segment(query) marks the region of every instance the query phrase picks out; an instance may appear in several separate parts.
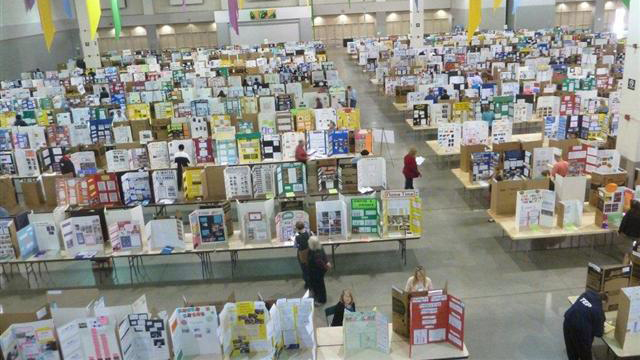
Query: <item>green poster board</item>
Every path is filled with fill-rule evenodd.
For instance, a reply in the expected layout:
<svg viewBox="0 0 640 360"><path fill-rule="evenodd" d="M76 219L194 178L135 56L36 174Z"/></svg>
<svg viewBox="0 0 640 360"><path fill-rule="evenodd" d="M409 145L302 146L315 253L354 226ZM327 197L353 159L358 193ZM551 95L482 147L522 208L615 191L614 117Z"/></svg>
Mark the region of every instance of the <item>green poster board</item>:
<svg viewBox="0 0 640 360"><path fill-rule="evenodd" d="M355 198L351 200L351 217L352 233L354 234L371 233L380 234L380 216L378 199L372 198Z"/></svg>

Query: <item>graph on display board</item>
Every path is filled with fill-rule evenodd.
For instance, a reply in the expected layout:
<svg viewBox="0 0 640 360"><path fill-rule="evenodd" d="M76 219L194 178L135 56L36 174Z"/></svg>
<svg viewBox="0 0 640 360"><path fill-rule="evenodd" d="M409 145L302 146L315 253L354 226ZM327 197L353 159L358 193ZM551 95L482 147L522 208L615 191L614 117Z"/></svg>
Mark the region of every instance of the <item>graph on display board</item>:
<svg viewBox="0 0 640 360"><path fill-rule="evenodd" d="M175 309L168 321L168 326L170 333L174 358L179 359L200 356L222 356L221 346L218 334L218 316L215 306L200 306L198 307L187 307Z"/></svg>
<svg viewBox="0 0 640 360"><path fill-rule="evenodd" d="M170 358L166 327L163 319L152 319L149 314L144 313L128 314L121 322L118 329L119 338L123 351L123 360L150 359L166 359Z"/></svg>
<svg viewBox="0 0 640 360"><path fill-rule="evenodd" d="M351 228L353 234L364 234L371 233L380 234L380 211L378 198L355 198L351 200Z"/></svg>
<svg viewBox="0 0 640 360"><path fill-rule="evenodd" d="M456 123L444 123L438 125L438 145L443 151L448 152L454 152L460 149L462 126Z"/></svg>
<svg viewBox="0 0 640 360"><path fill-rule="evenodd" d="M483 121L467 121L462 124L462 145L476 145L481 144L488 145L489 137L489 133L488 124Z"/></svg>
<svg viewBox="0 0 640 360"><path fill-rule="evenodd" d="M227 199L252 198L251 171L250 166L233 166L224 168L224 176L225 188Z"/></svg>
<svg viewBox="0 0 640 360"><path fill-rule="evenodd" d="M390 353L390 338L388 324L388 319L381 313L375 311L355 312L345 311L344 315L343 324L344 350L346 356L351 356L367 349L371 349L386 354Z"/></svg>
<svg viewBox="0 0 640 360"><path fill-rule="evenodd" d="M491 136L492 134L492 144L500 144L511 141L513 125L511 121L507 120L497 120L492 123Z"/></svg>
<svg viewBox="0 0 640 360"><path fill-rule="evenodd" d="M227 233L225 228L224 211L220 208L214 209L199 209L192 212L189 216L190 225L192 234L194 249L211 244L227 242Z"/></svg>
<svg viewBox="0 0 640 360"><path fill-rule="evenodd" d="M411 298L409 306L410 316L410 334L409 338L411 346L431 344L434 343L447 342L461 350L464 349L465 311L465 305L458 298L451 295L443 294L438 294Z"/></svg>

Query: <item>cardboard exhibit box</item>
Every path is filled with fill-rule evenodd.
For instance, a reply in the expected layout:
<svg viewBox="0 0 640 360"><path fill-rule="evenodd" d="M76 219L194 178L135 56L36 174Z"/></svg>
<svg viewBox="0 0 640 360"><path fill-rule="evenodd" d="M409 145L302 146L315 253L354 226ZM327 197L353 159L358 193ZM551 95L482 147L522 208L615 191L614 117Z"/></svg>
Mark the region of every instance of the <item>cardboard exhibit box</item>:
<svg viewBox="0 0 640 360"><path fill-rule="evenodd" d="M630 276L629 286L633 287L634 286L640 286L640 252L632 252L630 255L630 259L632 268L631 277Z"/></svg>
<svg viewBox="0 0 640 360"><path fill-rule="evenodd" d="M581 143L579 139L572 139L558 140L550 139L549 142L548 147L554 147L560 149L561 149L563 158L564 160L568 160L567 156L568 156L569 149L573 146L577 146L581 145Z"/></svg>
<svg viewBox="0 0 640 360"><path fill-rule="evenodd" d="M426 296L429 292L422 292L408 293L394 286L392 289L392 328L395 333L408 338L410 335L410 301L412 297L421 296Z"/></svg>
<svg viewBox="0 0 640 360"><path fill-rule="evenodd" d="M604 311L616 311L623 296L620 289L627 287L629 283L631 274L631 265L617 265L599 266L589 262L588 267L586 283L586 289L607 294L608 298L607 302L603 306Z"/></svg>
<svg viewBox="0 0 640 360"><path fill-rule="evenodd" d="M620 186L625 186L627 182L628 172L623 170L616 173L604 174L596 172L592 172L591 176L589 194L589 204L593 206L597 206L598 200L598 189L607 185L607 184L614 183Z"/></svg>
<svg viewBox="0 0 640 360"><path fill-rule="evenodd" d="M12 177L7 175L8 176L0 176L0 186L3 190L3 194L0 198L0 206L4 208L11 213L18 207L18 203Z"/></svg>
<svg viewBox="0 0 640 360"><path fill-rule="evenodd" d="M470 172L472 168L471 154L473 153L486 151L486 146L482 144L476 145L460 145L460 167L461 171L466 172Z"/></svg>
<svg viewBox="0 0 640 360"><path fill-rule="evenodd" d="M491 188L490 211L495 215L514 215L516 208L516 199L518 191L524 190L547 189L549 188L549 181L548 177L543 179L528 180L509 180L501 181L491 180Z"/></svg>
<svg viewBox="0 0 640 360"><path fill-rule="evenodd" d="M620 302L618 308L618 312L616 320L615 334L614 335L624 353L629 354L636 354L640 353L640 286L630 287L621 289Z"/></svg>
<svg viewBox="0 0 640 360"><path fill-rule="evenodd" d="M39 178L33 179L23 179L20 183L22 190L24 201L25 206L30 209L41 209L45 203L42 184Z"/></svg>
<svg viewBox="0 0 640 360"><path fill-rule="evenodd" d="M201 171L202 196L204 200L226 200L226 194L224 178L224 170L227 166L206 166Z"/></svg>
<svg viewBox="0 0 640 360"><path fill-rule="evenodd" d="M57 179L68 178L74 177L72 174L61 175L57 174L42 174L41 178L42 182L42 186L44 193L44 199L46 207L57 207L56 181Z"/></svg>

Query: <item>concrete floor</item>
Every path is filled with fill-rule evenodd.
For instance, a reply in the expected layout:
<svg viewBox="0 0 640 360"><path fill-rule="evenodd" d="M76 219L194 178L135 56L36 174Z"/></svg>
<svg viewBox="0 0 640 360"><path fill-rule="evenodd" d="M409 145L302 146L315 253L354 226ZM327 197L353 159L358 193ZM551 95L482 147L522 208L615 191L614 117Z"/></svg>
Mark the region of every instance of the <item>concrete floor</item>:
<svg viewBox="0 0 640 360"><path fill-rule="evenodd" d="M337 269L326 277L330 304L335 303L342 288L352 288L359 309L376 308L391 316L391 286L402 287L415 265L422 264L437 287L443 287L447 281L450 293L462 298L466 305L465 341L473 359L566 359L562 334L562 315L568 307L567 296L580 294L584 290L587 262L606 264L616 263L621 257L617 249L603 246L563 249L538 249L559 246L553 243L536 246L521 243L517 252L511 251L509 240L504 239L498 226L487 221L488 194L464 195L462 187L448 169L434 163L434 154L429 152L422 139L416 137L393 106L391 98L381 96L363 73L345 54L345 49L330 49L329 57L335 61L345 84L352 84L359 93L359 105L362 111L362 128L389 128L395 131L395 141L384 154L388 158L387 175L392 188L403 187L402 158L409 147L414 146L428 159L421 168L423 176L416 183L422 194L424 203L424 236L418 241L408 242L408 265L402 266L395 243L347 246L337 250ZM237 300L253 300L259 291L265 298L300 297L304 291L293 250L242 253L234 278L231 273L228 255L214 255L215 276L210 280L200 281L200 265L193 256L176 256L145 260L144 275L134 279L132 285L126 262L120 259L116 269L117 279L98 285L108 304L130 301L145 293L150 304L157 309L171 311L182 303L182 296L198 300L223 300L234 290ZM87 264L50 265L51 274L30 288L23 276L17 275L8 283L3 283L0 301L6 312L29 310L44 304L44 289L95 287L96 281ZM599 339L595 341L596 358L604 360L606 347ZM320 307L316 313L316 326L326 326L323 312ZM73 302L82 303L89 300L78 294Z"/></svg>

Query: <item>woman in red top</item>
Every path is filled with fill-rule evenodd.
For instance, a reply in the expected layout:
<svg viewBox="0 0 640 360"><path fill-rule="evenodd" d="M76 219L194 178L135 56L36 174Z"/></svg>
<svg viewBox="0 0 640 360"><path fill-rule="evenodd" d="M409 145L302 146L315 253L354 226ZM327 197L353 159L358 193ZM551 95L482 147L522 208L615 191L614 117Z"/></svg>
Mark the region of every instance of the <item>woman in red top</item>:
<svg viewBox="0 0 640 360"><path fill-rule="evenodd" d="M403 173L405 177L405 189L413 189L413 182L414 178L420 177L421 175L417 168L416 157L417 152L415 148L411 148L408 153L404 158L404 164Z"/></svg>
<svg viewBox="0 0 640 360"><path fill-rule="evenodd" d="M305 144L304 140L300 140L295 150L295 157L296 161L307 163L306 162L308 159L308 155L305 149Z"/></svg>

